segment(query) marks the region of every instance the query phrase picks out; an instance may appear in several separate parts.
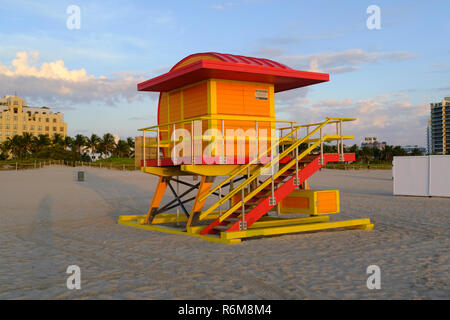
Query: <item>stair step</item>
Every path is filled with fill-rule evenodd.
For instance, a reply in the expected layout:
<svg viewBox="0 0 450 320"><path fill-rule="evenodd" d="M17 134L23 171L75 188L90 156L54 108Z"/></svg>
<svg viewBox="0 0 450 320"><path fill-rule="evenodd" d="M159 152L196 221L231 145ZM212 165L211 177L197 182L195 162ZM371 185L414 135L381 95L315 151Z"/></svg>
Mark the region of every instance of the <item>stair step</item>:
<svg viewBox="0 0 450 320"><path fill-rule="evenodd" d="M247 213L254 209L255 206L256 208L257 204L258 203L252 203L252 206L249 208L245 208L245 212ZM237 209L233 212L236 214L240 214L238 215L242 214L242 209L241 207Z"/></svg>
<svg viewBox="0 0 450 320"><path fill-rule="evenodd" d="M268 195L264 193L265 194L261 193L257 193L259 194L256 194L253 198L259 199L267 197Z"/></svg>
<svg viewBox="0 0 450 320"><path fill-rule="evenodd" d="M292 172L285 172L278 177L285 177L290 176L294 173Z"/></svg>
<svg viewBox="0 0 450 320"><path fill-rule="evenodd" d="M223 221L235 223L236 222L242 219L235 217L237 218L231 217L229 217L227 218Z"/></svg>
<svg viewBox="0 0 450 320"><path fill-rule="evenodd" d="M218 226L214 226L213 229L221 231L225 231L225 230L229 229L230 226L226 226L220 225Z"/></svg>

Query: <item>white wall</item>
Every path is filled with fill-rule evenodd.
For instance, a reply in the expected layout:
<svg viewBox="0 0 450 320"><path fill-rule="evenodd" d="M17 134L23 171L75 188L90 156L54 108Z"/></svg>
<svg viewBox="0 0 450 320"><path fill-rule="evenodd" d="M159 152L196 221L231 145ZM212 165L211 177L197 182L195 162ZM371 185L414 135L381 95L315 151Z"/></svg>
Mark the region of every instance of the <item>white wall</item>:
<svg viewBox="0 0 450 320"><path fill-rule="evenodd" d="M450 197L450 155L436 155L434 156L395 157L394 156L393 166L394 188L394 195L430 196L437 196Z"/></svg>

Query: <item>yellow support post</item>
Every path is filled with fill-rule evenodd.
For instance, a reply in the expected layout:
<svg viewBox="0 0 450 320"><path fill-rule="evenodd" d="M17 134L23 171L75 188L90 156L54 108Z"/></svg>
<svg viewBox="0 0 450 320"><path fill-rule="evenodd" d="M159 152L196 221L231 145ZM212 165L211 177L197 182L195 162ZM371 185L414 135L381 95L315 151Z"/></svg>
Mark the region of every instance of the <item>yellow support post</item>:
<svg viewBox="0 0 450 320"><path fill-rule="evenodd" d="M159 180L158 185L156 189L150 206L147 213L146 218L144 223L147 224L151 224L155 214L161 202L167 187L167 178L163 177L160 177Z"/></svg>
<svg viewBox="0 0 450 320"><path fill-rule="evenodd" d="M202 177L194 203L193 207L189 216L189 218L186 226L187 228L193 225L194 227L198 222L198 220L205 202L206 202L206 198L202 200L199 200L206 194L207 194L211 187L214 181L214 177L210 176L202 176Z"/></svg>
<svg viewBox="0 0 450 320"><path fill-rule="evenodd" d="M275 227L250 229L243 231L221 232L221 238L226 240L248 238L250 237L276 235L283 234L304 232L338 228L349 228L349 227L353 229L358 228L365 230L369 230L373 228L373 224L370 223L370 219L357 219L359 220L354 220L335 222L325 222L317 223L303 224L288 226Z"/></svg>

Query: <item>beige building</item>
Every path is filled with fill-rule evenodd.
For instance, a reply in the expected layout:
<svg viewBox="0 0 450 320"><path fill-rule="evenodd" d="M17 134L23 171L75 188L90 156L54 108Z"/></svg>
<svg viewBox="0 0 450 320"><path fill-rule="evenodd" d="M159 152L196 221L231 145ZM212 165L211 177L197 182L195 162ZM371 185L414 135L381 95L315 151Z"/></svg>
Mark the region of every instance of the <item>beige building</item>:
<svg viewBox="0 0 450 320"><path fill-rule="evenodd" d="M22 135L22 133L27 132L31 133L36 136L43 134L51 137L55 134L59 134L66 138L67 132L67 123L64 122L64 115L59 112L54 113L47 107L30 107L24 99L20 97L7 95L0 98L0 142L5 141L8 137L12 137L15 135Z"/></svg>

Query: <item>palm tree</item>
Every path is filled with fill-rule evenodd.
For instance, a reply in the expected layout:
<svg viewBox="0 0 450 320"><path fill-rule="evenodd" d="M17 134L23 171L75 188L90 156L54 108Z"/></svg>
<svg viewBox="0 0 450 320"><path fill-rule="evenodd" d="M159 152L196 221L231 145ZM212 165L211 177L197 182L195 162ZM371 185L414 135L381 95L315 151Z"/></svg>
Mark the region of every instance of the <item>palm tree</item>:
<svg viewBox="0 0 450 320"><path fill-rule="evenodd" d="M82 147L86 145L86 137L80 134L77 134L74 139L72 143L72 149L76 149L76 150L80 155L81 153Z"/></svg>
<svg viewBox="0 0 450 320"><path fill-rule="evenodd" d="M129 144L125 141L123 140L119 140L115 148L114 149L114 154L118 156L119 157L129 157L130 155L130 148Z"/></svg>
<svg viewBox="0 0 450 320"><path fill-rule="evenodd" d="M373 154L373 149L374 148L364 147L360 150L361 158L365 163L369 163L372 158Z"/></svg>
<svg viewBox="0 0 450 320"><path fill-rule="evenodd" d="M96 152L102 140L101 139L98 135L94 134L92 134L90 138L87 139L86 144L86 149L90 149L91 152L94 153Z"/></svg>
<svg viewBox="0 0 450 320"><path fill-rule="evenodd" d="M5 160L9 158L10 153L11 149L11 145L9 141L7 140L1 143L0 144L0 158L3 160Z"/></svg>
<svg viewBox="0 0 450 320"><path fill-rule="evenodd" d="M73 138L69 137L71 136L66 136L64 139L64 140L62 144L64 149L66 150L67 148L72 146L73 142Z"/></svg>
<svg viewBox="0 0 450 320"><path fill-rule="evenodd" d="M418 148L414 148L411 153L410 155L413 156L422 156L423 154Z"/></svg>
<svg viewBox="0 0 450 320"><path fill-rule="evenodd" d="M55 133L53 137L52 142L53 146L63 146L64 144L64 140L62 135L57 133Z"/></svg>
<svg viewBox="0 0 450 320"><path fill-rule="evenodd" d="M23 140L22 136L16 135L15 134L12 138L10 137L7 138L7 142L9 143L11 150L11 152L14 158L19 158L23 155L24 151L24 147Z"/></svg>
<svg viewBox="0 0 450 320"><path fill-rule="evenodd" d="M39 136L33 138L32 148L32 152L35 153L39 152L40 151L49 146L50 146L51 142L49 137L43 134L39 134Z"/></svg>
<svg viewBox="0 0 450 320"><path fill-rule="evenodd" d="M112 153L114 150L116 144L115 143L113 135L109 133L105 133L107 134L104 134L103 138L99 145L98 151L103 155L107 155Z"/></svg>
<svg viewBox="0 0 450 320"><path fill-rule="evenodd" d="M135 147L135 142L133 138L132 137L128 137L127 140L127 144L129 145L130 151L130 157L134 157Z"/></svg>
<svg viewBox="0 0 450 320"><path fill-rule="evenodd" d="M22 135L22 142L24 150L23 149L24 155L26 158L32 151L33 147L34 135L28 132L24 132Z"/></svg>

